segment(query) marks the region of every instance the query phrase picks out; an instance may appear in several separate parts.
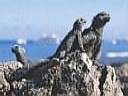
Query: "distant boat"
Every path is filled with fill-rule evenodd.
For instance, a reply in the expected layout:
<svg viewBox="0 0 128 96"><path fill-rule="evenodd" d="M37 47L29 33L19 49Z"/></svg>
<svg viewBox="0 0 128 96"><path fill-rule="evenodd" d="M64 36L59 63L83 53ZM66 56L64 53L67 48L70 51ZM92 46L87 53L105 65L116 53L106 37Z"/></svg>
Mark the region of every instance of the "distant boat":
<svg viewBox="0 0 128 96"><path fill-rule="evenodd" d="M117 41L116 40L112 40L112 44L115 45L117 44Z"/></svg>
<svg viewBox="0 0 128 96"><path fill-rule="evenodd" d="M27 44L27 40L25 39L20 38L18 39L17 39L16 43L22 45L26 45Z"/></svg>
<svg viewBox="0 0 128 96"><path fill-rule="evenodd" d="M60 42L60 41L55 34L53 34L49 36L48 35L44 35L43 37L38 40L41 41L42 41L46 43L54 43L59 44Z"/></svg>
<svg viewBox="0 0 128 96"><path fill-rule="evenodd" d="M128 57L128 52L109 52L105 55L109 58L114 58L121 57L119 58Z"/></svg>

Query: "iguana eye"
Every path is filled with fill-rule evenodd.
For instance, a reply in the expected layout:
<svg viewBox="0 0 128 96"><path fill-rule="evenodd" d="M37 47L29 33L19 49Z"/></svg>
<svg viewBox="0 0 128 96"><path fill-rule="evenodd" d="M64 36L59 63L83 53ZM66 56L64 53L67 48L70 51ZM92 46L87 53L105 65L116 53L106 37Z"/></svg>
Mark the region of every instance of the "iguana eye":
<svg viewBox="0 0 128 96"><path fill-rule="evenodd" d="M101 14L101 16L104 16L104 14Z"/></svg>
<svg viewBox="0 0 128 96"><path fill-rule="evenodd" d="M15 46L16 49L18 49L18 46Z"/></svg>
<svg viewBox="0 0 128 96"><path fill-rule="evenodd" d="M84 21L81 17L80 21Z"/></svg>

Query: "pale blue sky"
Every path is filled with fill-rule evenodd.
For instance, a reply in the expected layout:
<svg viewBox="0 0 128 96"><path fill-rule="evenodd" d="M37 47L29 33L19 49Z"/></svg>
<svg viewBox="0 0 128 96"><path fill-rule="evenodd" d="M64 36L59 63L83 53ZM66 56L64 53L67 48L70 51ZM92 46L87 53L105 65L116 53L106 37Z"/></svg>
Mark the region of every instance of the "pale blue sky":
<svg viewBox="0 0 128 96"><path fill-rule="evenodd" d="M111 20L106 26L104 30L104 38L108 39L115 38L128 38L128 24L125 23L128 23L128 0L0 0L0 39L14 39L19 38L32 39L36 39L40 38L44 34L57 34L58 37L61 38L70 30L75 19L81 17L85 18L88 22L85 27L89 26L93 17L94 16L99 12L104 10L105 11L109 12L110 16L111 16Z"/></svg>

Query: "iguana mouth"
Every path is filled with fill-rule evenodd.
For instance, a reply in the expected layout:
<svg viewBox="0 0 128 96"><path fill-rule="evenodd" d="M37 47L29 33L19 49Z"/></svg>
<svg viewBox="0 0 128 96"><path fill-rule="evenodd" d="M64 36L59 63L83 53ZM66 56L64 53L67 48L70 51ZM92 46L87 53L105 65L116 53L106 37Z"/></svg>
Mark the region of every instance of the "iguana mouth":
<svg viewBox="0 0 128 96"><path fill-rule="evenodd" d="M110 21L110 17L109 14L105 15L103 18L104 22L109 22Z"/></svg>

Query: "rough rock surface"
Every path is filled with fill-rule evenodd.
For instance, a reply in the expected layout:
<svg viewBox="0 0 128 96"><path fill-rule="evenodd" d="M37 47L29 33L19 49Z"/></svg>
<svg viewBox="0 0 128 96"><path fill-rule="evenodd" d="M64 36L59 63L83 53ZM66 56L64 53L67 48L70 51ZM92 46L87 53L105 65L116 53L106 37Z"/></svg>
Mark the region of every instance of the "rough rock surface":
<svg viewBox="0 0 128 96"><path fill-rule="evenodd" d="M117 64L111 65L114 66L116 71L117 77L118 77L120 81L120 85L123 93L125 95L123 96L128 96L128 63L123 63L125 64L118 64L120 65Z"/></svg>
<svg viewBox="0 0 128 96"><path fill-rule="evenodd" d="M17 67L17 71L15 68L5 67L2 64L0 67L0 96L123 96L123 94L121 90L117 81L114 68L110 66L101 66L96 64L92 64L92 62L85 53L77 52L72 52L65 57L67 58L61 59L59 61L55 59L56 62L51 62L51 60L46 60L47 63L44 63L44 61L41 63L32 67L27 71L26 72L27 69L21 67ZM56 64L52 64L55 66L49 66L49 62L52 63L58 63ZM23 71L25 72L22 77L21 75ZM19 71L20 73L21 74L15 76ZM21 64L17 62L16 66ZM44 65L47 65L47 67L44 68Z"/></svg>
<svg viewBox="0 0 128 96"><path fill-rule="evenodd" d="M11 89L10 82L7 77L8 75L8 77L14 72L18 69L22 68L23 67L21 63L16 61L7 61L9 62L4 62L0 63L0 96L11 96L7 94L10 94Z"/></svg>

